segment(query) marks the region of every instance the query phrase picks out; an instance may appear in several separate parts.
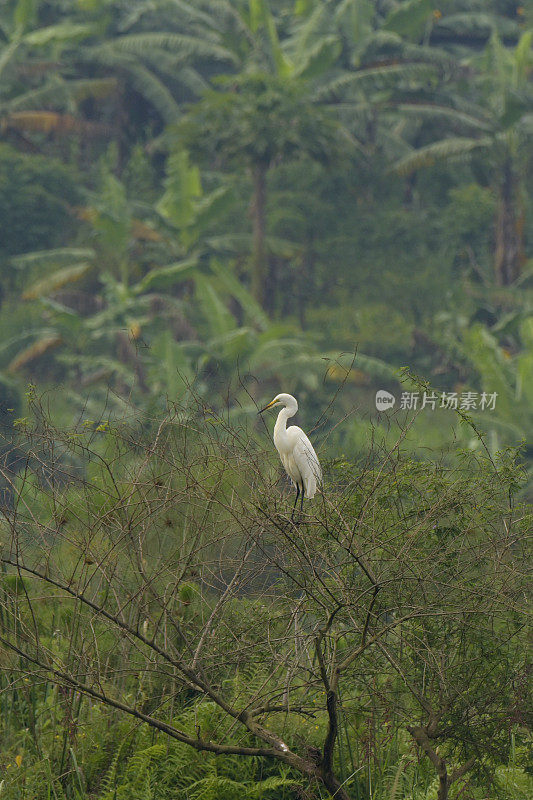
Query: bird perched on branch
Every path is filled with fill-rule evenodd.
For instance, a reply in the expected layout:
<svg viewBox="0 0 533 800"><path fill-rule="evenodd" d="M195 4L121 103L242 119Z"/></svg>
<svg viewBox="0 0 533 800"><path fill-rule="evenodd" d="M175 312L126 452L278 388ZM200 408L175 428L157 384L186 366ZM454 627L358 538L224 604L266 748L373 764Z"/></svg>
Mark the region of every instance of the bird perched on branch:
<svg viewBox="0 0 533 800"><path fill-rule="evenodd" d="M293 518L298 500L301 494L301 509L303 512L303 502L304 496L309 499L313 498L322 481L322 472L317 455L308 437L300 427L293 425L287 428L287 420L295 415L298 410L298 403L291 394L281 393L257 413L262 413L268 409L280 405L284 406L278 415L274 429L273 440L287 474L296 488L296 496L291 517Z"/></svg>

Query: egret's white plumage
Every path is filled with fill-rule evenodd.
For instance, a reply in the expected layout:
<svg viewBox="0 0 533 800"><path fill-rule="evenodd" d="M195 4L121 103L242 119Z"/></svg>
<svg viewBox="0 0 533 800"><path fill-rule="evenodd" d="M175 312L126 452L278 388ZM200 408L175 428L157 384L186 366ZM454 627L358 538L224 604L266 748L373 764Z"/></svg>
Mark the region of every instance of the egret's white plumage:
<svg viewBox="0 0 533 800"><path fill-rule="evenodd" d="M287 427L287 420L294 416L298 409L298 404L295 398L290 394L282 393L276 396L262 411L277 405L284 405L278 416L274 429L273 440L283 465L287 473L297 490L297 498L302 491L302 502L304 496L310 499L315 496L316 490L322 480L322 473L319 461L315 451L308 437L300 427L294 425Z"/></svg>

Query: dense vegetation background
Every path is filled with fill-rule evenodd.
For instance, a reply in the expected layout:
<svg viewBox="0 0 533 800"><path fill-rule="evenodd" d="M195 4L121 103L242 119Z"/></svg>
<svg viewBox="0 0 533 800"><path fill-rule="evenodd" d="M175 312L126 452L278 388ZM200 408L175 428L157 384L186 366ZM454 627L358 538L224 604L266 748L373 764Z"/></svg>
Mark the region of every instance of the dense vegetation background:
<svg viewBox="0 0 533 800"><path fill-rule="evenodd" d="M258 404L282 390L297 394L305 427L312 428L333 485L350 486L351 463L364 463L370 449L402 459L405 484L419 485L419 465L439 461L450 485L487 458L494 477L477 477L494 491L494 515L511 513L504 500L531 498L533 461L533 11L530 4L501 0L154 0L6 0L0 7L0 387L2 542L22 536L13 512L16 492L46 541L51 526L45 515L62 503L71 510L54 516L68 587L78 568L79 543L67 524L76 502L55 484L43 494L28 474L56 457L52 444L67 435L62 470L86 469L85 497L93 462L105 458L122 502L129 482L115 471L114 447L133 468L169 408L200 409L208 421L244 427ZM178 748L165 764L151 733L84 701L71 682L65 689L6 660L1 792L10 797L173 797L184 751ZM359 698L335 749L335 772L354 797L433 796L444 787L415 758L408 729L417 727L412 705L401 694L397 671L382 653L372 667L374 692ZM444 755L470 781L456 792L525 797L529 789L523 762L524 718L518 710L502 718L478 709L478 718L502 724L466 734L476 715L446 721ZM214 760L187 765L195 780L179 785L184 797L296 797L330 788L302 788L301 775L276 772L268 759L225 761L220 773ZM5 566L4 623L18 642L17 625L37 617L43 627L34 643L73 663L57 635L61 611L37 613L15 579L13 558ZM176 599L199 598L189 636L200 638L219 586L198 573L176 581ZM495 685L510 691L524 678L522 656L489 648L492 660L514 665L514 677L502 672ZM133 691L111 657L100 677L121 692ZM116 438L124 420L135 420L138 440L121 451ZM396 396L394 413L377 414L374 400L379 388ZM186 730L194 731L198 709L179 695ZM166 680L155 685L167 723L173 719ZM343 488L334 501L338 513L359 514L355 488L345 511ZM371 502L384 531L392 524L385 498ZM64 623L70 631L90 631L91 621L72 613ZM376 615L386 621L401 608L392 593ZM303 720L292 745L317 747ZM109 513L90 499L78 520ZM500 466L506 447L519 447L516 466ZM70 437L92 437L90 447L74 454ZM458 507L481 508L470 486ZM472 665L487 651L487 627L472 656ZM256 430L245 440L251 453L265 441ZM435 523L438 531L465 530L456 520ZM434 666L433 635L426 632L427 664ZM283 620L295 597L284 583ZM431 509L441 476L425 488ZM368 497L387 488L369 478ZM439 761L410 733L437 771ZM330 523L316 517L317 542ZM31 550L26 563L36 569L42 556ZM77 719L93 744L81 746ZM455 627L450 640L466 641L467 633ZM371 556L380 575L384 550ZM353 563L341 585L349 595ZM266 656L253 680L271 667ZM501 693L507 711L518 701ZM420 557L429 564L435 554L430 547ZM363 615L358 636L369 632ZM421 631L409 631L410 647ZM463 732L446 740L450 727Z"/></svg>
<svg viewBox="0 0 533 800"><path fill-rule="evenodd" d="M130 403L151 412L193 387L216 407L228 403L237 416L281 387L298 395L308 423L314 423L343 378L340 410L357 412L339 431L340 447L351 455L362 447L376 389L387 388L401 401L398 368L407 366L441 392L477 392L477 418L491 449L532 441L533 320L531 315L532 11L525 3L446 0L307 2L38 2L22 1L2 4L0 195L3 232L1 250L0 368L3 382L23 394L28 383L63 387L54 397L55 410L69 420L82 412L97 418ZM425 408L414 426L411 446L444 447L456 438L476 446L445 409ZM498 394L494 409L479 411L481 392Z"/></svg>

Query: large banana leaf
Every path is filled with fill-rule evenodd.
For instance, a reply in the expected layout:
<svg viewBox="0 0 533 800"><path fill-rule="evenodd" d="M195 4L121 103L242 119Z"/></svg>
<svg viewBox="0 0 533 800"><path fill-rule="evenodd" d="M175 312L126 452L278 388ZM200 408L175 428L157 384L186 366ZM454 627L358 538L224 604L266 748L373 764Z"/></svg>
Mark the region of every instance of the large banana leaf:
<svg viewBox="0 0 533 800"><path fill-rule="evenodd" d="M210 263L211 269L224 287L239 303L243 311L247 318L261 329L265 330L269 324L268 318L262 308L253 297L246 287L233 275L228 266L216 259L212 259Z"/></svg>
<svg viewBox="0 0 533 800"><path fill-rule="evenodd" d="M233 330L237 327L235 319L222 300L214 288L212 280L201 274L196 274L195 279L196 289L195 296L209 331L209 338L223 337Z"/></svg>
<svg viewBox="0 0 533 800"><path fill-rule="evenodd" d="M400 4L395 4L385 20L383 26L385 30L389 30L404 36L414 39L418 39L424 30L433 13L433 5L431 0L409 0Z"/></svg>
<svg viewBox="0 0 533 800"><path fill-rule="evenodd" d="M42 267L49 266L53 266L57 267L77 261L88 261L94 258L96 252L89 248L59 248L43 251L35 251L18 255L10 259L10 263L14 268L19 269L36 266Z"/></svg>
<svg viewBox="0 0 533 800"><path fill-rule="evenodd" d="M24 37L24 42L32 47L41 47L52 43L63 42L71 43L81 41L93 35L97 31L96 26L88 24L79 24L65 22L41 28L26 34Z"/></svg>
<svg viewBox="0 0 533 800"><path fill-rule="evenodd" d="M18 371L34 360L41 357L46 352L56 347L62 343L62 339L58 334L54 334L44 337L38 340L24 350L10 362L7 368L7 373L13 373Z"/></svg>
<svg viewBox="0 0 533 800"><path fill-rule="evenodd" d="M72 101L80 102L89 98L101 99L110 95L117 89L117 80L113 78L99 78L95 79L84 79L68 81L54 81L44 86L23 93L15 97L6 104L9 111L20 110L33 110L40 106L47 105L52 105L57 108L64 108L71 107Z"/></svg>
<svg viewBox="0 0 533 800"><path fill-rule="evenodd" d="M517 398L525 402L533 416L533 317L530 317L523 321L520 327L520 336L525 350L516 358L517 366Z"/></svg>
<svg viewBox="0 0 533 800"><path fill-rule="evenodd" d="M476 149L492 147L493 139L488 137L484 137L477 139L465 137L450 137L421 148L413 152L395 163L394 170L400 174L405 175L423 166L431 166L436 162L444 159L464 156Z"/></svg>
<svg viewBox="0 0 533 800"><path fill-rule="evenodd" d="M336 63L341 51L341 43L337 37L331 36L325 38L314 45L308 52L305 58L296 70L296 76L305 79L312 79L324 74Z"/></svg>
<svg viewBox="0 0 533 800"><path fill-rule="evenodd" d="M109 128L99 123L88 122L71 114L42 110L30 110L9 113L2 119L2 125L11 129L49 134L53 132L58 135L83 134L87 136L98 136L107 135Z"/></svg>
<svg viewBox="0 0 533 800"><path fill-rule="evenodd" d="M249 0L249 6L250 28L252 33L256 33L261 26L264 26L268 35L273 59L278 75L288 77L293 73L293 64L284 52L280 44L275 20L266 0Z"/></svg>
<svg viewBox="0 0 533 800"><path fill-rule="evenodd" d="M89 263L83 263L60 269L43 278L36 282L25 290L22 295L22 299L27 300L35 299L41 297L54 293L68 284L78 281L86 275L93 266Z"/></svg>
<svg viewBox="0 0 533 800"><path fill-rule="evenodd" d="M165 393L171 398L179 397L194 380L194 373L186 350L181 343L176 341L168 329L155 337L151 344L149 373L151 389L157 388L160 393Z"/></svg>
<svg viewBox="0 0 533 800"><path fill-rule="evenodd" d="M165 267L160 267L150 270L138 283L133 286L131 290L134 295L139 295L148 291L159 290L170 287L190 278L194 277L198 268L198 256L193 256L185 260Z"/></svg>
<svg viewBox="0 0 533 800"><path fill-rule="evenodd" d="M206 347L211 352L218 357L226 361L233 371L236 364L246 366L247 359L255 344L257 339L257 333L250 328L240 327L214 339L207 343Z"/></svg>
<svg viewBox="0 0 533 800"><path fill-rule="evenodd" d="M516 393L514 376L510 362L506 361L505 356L494 337L488 332L484 326L478 324L471 327L463 334L463 345L465 353L478 373L481 377L484 390L490 393L498 392L497 407L499 416L508 419L512 419L516 412Z"/></svg>

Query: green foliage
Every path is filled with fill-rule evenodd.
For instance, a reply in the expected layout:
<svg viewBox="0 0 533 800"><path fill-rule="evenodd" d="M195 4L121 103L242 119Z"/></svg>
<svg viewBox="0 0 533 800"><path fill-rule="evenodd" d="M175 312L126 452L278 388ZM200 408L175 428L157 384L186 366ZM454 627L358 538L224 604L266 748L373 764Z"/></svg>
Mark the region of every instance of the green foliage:
<svg viewBox="0 0 533 800"><path fill-rule="evenodd" d="M187 120L183 122L177 130L178 139L184 140L194 157L202 159L216 152L230 165L243 159L250 165L260 165L270 166L274 159L289 159L305 153L318 160L325 160L331 157L335 149L335 139L339 137L336 128L324 113L313 107L304 93L304 84L296 80L289 81L264 73L258 72L232 79L231 84L237 83L236 90L207 93L202 103L193 107Z"/></svg>
<svg viewBox="0 0 533 800"><path fill-rule="evenodd" d="M436 782L428 759L416 756L409 728L424 721L428 705L440 719L433 738L451 773L474 757L467 779L475 798L487 790L488 777L506 799L523 800L532 785L526 767L528 741L523 597L526 577L522 576L532 509L516 500L525 476L511 451L488 457L463 451L453 465L408 459L401 446L374 448L356 465L340 459L327 465L327 488L322 501L308 508L302 524L288 528L291 500L281 495L258 436L230 425L205 404L172 406L153 430L141 430L135 417L117 424L87 419L73 430L54 427L35 393L30 392L32 415L19 445L33 447L25 473L17 479L23 515L8 513L2 526L0 726L3 743L4 795L13 800L24 786L38 800L50 797L214 798L253 797L286 800L316 784L305 774L274 757L242 756L237 749L256 745L259 740L219 703L254 709L256 718L293 751L316 762L329 726L325 688L315 670L317 638L323 635L326 664L349 662L341 671L338 739L333 767L351 797L433 797ZM45 649L56 669L78 681L95 676L81 693L19 654L33 646L36 659ZM237 748L226 755L200 751L135 718L136 712L193 740ZM191 670L195 648L201 652L200 676L209 678L212 696L182 677L181 666ZM42 480L40 464L50 462L51 451L60 457L53 463L62 481ZM369 609L369 567L383 583ZM225 591L242 566L243 551L251 561L234 592ZM15 540L25 568L17 571L8 544ZM368 624L369 646L350 662ZM125 715L106 701L115 699L131 710ZM127 633L116 621L134 619ZM132 617L119 617L126 606Z"/></svg>
<svg viewBox="0 0 533 800"><path fill-rule="evenodd" d="M0 144L0 211L4 231L0 248L3 258L19 253L54 247L61 244L66 233L74 227L69 211L69 204L75 204L79 197L76 172L56 160L42 156L21 154L7 144ZM8 276L4 260L1 279L6 280Z"/></svg>
<svg viewBox="0 0 533 800"><path fill-rule="evenodd" d="M8 0L0 8L0 552L3 559L22 553L44 579L3 563L0 578L0 797L4 800L218 799L328 796L325 788L279 759L199 751L54 679L19 653L36 639L34 654L92 688L197 739L243 748L259 742L241 723L241 710L270 700L278 710L254 717L316 767L321 761L329 720L319 654L331 665L377 631L382 647L370 645L343 675L333 769L349 798L435 800L439 786L432 764L406 727L425 724L451 776L473 757L473 767L451 789L451 796L523 800L532 795L521 604L531 510L518 502L531 494L533 418L532 23L530 7L493 0L371 2L367 0L156 0L152 2ZM251 421L255 406L282 389L297 393L306 428L315 425L327 476L325 495L293 526L276 464ZM494 410L463 415L443 410L375 415L376 390L429 392L428 379L441 390L498 393ZM179 679L182 662L192 665L198 645L202 673L240 712L231 718L194 682ZM77 591L136 624L127 634L68 593ZM249 570L223 603L223 590L240 570L243 540L250 546ZM379 574L379 589L368 584L361 551ZM150 646L153 641L172 651L172 665ZM425 380L400 372L406 364Z"/></svg>
<svg viewBox="0 0 533 800"><path fill-rule="evenodd" d="M390 11L383 25L384 30L389 30L395 33L415 39L420 38L433 14L433 4L428 0L408 0Z"/></svg>

